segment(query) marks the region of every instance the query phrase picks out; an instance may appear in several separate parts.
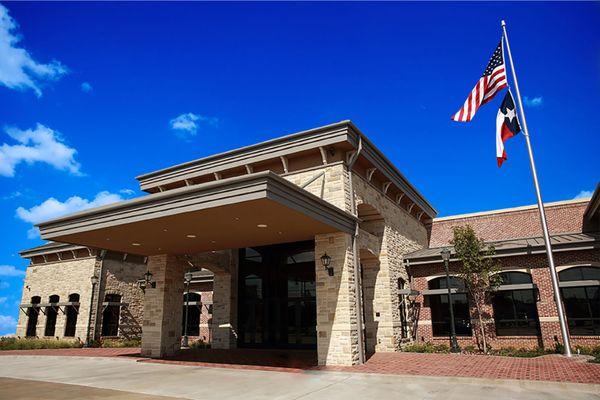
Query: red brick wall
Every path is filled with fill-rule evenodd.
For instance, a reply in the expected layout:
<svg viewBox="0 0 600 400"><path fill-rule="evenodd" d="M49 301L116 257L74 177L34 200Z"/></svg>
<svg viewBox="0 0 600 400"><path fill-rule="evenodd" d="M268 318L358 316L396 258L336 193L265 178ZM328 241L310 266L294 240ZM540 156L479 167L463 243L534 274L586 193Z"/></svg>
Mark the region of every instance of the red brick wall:
<svg viewBox="0 0 600 400"><path fill-rule="evenodd" d="M539 289L539 299L537 306L538 315L541 319L551 317L557 318L557 313L553 295L550 273L547 267L547 257L543 254L511 257L499 259L503 269L529 269L534 283ZM486 323L486 329L489 333L491 348L500 348L509 346L531 348L540 347L553 348L557 339L560 341L561 334L558 322L553 321L547 322L540 321L541 336L496 336L491 304L487 304L483 312L489 312L489 318ZM600 249L580 251L560 252L554 254L556 266L595 262L600 264ZM427 277L444 273L443 263L438 264L410 267L410 273L412 278L411 287L419 291L428 289ZM448 343L448 337L433 337L431 326L424 323L417 323L416 340L437 343ZM420 322L431 320L431 313L424 300L424 296L420 295L416 299L414 305ZM600 345L600 336L571 336L572 345ZM460 346L477 345L474 335L470 337L457 338ZM457 271L458 263L450 263L450 271ZM476 313L472 304L471 311L471 317L476 319Z"/></svg>
<svg viewBox="0 0 600 400"><path fill-rule="evenodd" d="M190 341L201 340L206 343L210 343L212 339L211 332L212 314L208 311L212 309L211 305L213 301L213 282L204 282L202 283L197 283L190 286L191 291L199 293L201 297L202 307L200 317L200 322L199 337L190 337Z"/></svg>
<svg viewBox="0 0 600 400"><path fill-rule="evenodd" d="M431 227L430 247L438 247L448 244L452 237L452 227L470 224L479 236L488 241L537 236L542 235L540 222L537 207L533 207L529 209L488 214L447 220L434 220ZM582 201L573 203L549 205L545 207L550 233L563 233L582 232L583 215L589 201Z"/></svg>

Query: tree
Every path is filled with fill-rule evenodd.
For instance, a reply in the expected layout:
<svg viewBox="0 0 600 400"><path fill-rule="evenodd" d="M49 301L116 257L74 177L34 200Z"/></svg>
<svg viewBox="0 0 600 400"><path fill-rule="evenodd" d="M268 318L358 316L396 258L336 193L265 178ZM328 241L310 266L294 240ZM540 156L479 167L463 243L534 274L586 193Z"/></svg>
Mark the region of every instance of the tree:
<svg viewBox="0 0 600 400"><path fill-rule="evenodd" d="M495 253L495 248L491 245L487 245L484 240L478 237L473 229L470 225L453 227L453 238L452 243L457 257L461 262L458 277L464 280L466 288L476 308L479 330L478 336L481 338L477 341L482 344L482 350L487 354L487 346L486 333L483 321L482 307L491 291L500 284L500 277L498 273L500 269L499 265L492 257Z"/></svg>

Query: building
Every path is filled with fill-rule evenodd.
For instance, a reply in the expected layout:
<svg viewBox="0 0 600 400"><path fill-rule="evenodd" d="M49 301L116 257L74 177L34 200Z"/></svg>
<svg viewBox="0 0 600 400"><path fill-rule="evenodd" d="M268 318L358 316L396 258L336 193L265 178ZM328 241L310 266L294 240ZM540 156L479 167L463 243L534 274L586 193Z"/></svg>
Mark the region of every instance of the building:
<svg viewBox="0 0 600 400"><path fill-rule="evenodd" d="M62 217L39 225L42 238L86 250L95 264L103 261L97 254L115 254L118 267L132 276L122 278L142 300L143 308L136 318L142 321L142 354L149 357L166 357L180 351L186 271L203 269L213 272L211 322L206 325L213 348L228 349L237 347L314 349L320 365L348 365L361 363L369 353L397 351L405 343L417 340L444 340L436 326L448 319L431 305L435 279L442 267L438 246L446 245L452 223L479 223L478 231L484 232L489 222L521 211L502 212L436 219L436 210L366 136L348 120L144 174L137 178L146 196ZM575 251L578 265L596 266L599 257L597 227L577 230L567 253ZM46 298L61 285L45 289L45 280L61 274L60 266L70 263L61 259L54 263L55 272L40 273L44 266L33 262L36 248L22 253L32 261L24 284L41 289L24 292L24 301L34 295ZM554 329L550 307L551 295L537 278L527 289L539 289L539 298L545 305L539 313L540 321ZM496 228L490 228L488 240L520 239L521 257L534 246L535 239L523 239L524 228L505 235ZM597 194L586 212L585 227L598 217ZM81 279L80 295L90 294L89 269ZM537 246L531 256L540 258L530 270L543 271L543 256ZM532 237L539 235L532 211L526 219ZM556 218L571 228L571 211L560 211ZM18 333L24 332L27 317L22 313ZM133 286L146 273L143 290ZM125 264L130 257L139 257L140 263ZM579 203L568 203L566 209L581 207ZM432 300L443 304L443 294ZM592 342L598 335L583 335ZM572 215L583 217L583 212L572 211ZM592 319L593 330L599 321Z"/></svg>
<svg viewBox="0 0 600 400"><path fill-rule="evenodd" d="M81 341L104 339L141 339L144 302L143 276L147 269L145 257L131 254L99 250L94 248L54 242L23 251L19 255L30 260L26 273L16 334L21 337L40 337L65 339L72 338ZM188 292L183 293L184 301L189 295L188 312L188 334L192 340L210 341L210 314L212 310L212 272L198 269L192 273Z"/></svg>
<svg viewBox="0 0 600 400"><path fill-rule="evenodd" d="M496 249L495 258L501 266L501 285L489 296L482 310L485 328L492 348L513 347L533 348L538 347L553 348L560 340L560 329L537 206L528 206L433 219L431 226L430 247L404 256L411 278L411 289L415 291L410 298L412 310L417 316L413 333L413 340L447 343L450 327L447 288L441 250L448 247L451 251L452 227L470 225L484 239ZM546 209L555 263L559 277L572 345L600 345L600 235L598 231L600 197L597 189L593 199L570 200L546 204ZM463 282L453 277L451 287L456 291L453 295L456 331L460 345L477 345L474 329L478 326L471 316L476 315L473 300L467 295ZM449 266L451 273L457 271L459 264L451 255Z"/></svg>

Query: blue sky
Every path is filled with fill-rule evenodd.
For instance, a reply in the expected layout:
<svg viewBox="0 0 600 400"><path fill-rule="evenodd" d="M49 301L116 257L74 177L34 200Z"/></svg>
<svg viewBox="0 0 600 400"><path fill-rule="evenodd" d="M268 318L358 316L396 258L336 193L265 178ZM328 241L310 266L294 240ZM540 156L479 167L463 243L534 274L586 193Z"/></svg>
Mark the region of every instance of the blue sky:
<svg viewBox="0 0 600 400"><path fill-rule="evenodd" d="M495 116L501 97L480 109L472 123L461 124L450 121L481 74L501 35L499 21L506 18L523 94L528 100L526 110L545 201L571 199L583 191L592 191L599 179L600 73L600 5L596 3L254 3L7 3L0 6L0 279L0 334L14 332L26 261L19 258L17 251L42 244L31 223L67 212L141 195L134 177L139 174L225 150L344 119L354 120L438 210L440 216L535 203L523 135L507 143L508 160L500 170L495 161Z"/></svg>

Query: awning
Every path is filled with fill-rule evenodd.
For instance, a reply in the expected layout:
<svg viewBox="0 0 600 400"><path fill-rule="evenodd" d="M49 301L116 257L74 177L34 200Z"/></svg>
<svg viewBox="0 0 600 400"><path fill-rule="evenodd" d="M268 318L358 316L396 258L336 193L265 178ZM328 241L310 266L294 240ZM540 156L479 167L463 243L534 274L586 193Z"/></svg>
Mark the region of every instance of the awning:
<svg viewBox="0 0 600 400"><path fill-rule="evenodd" d="M201 252L313 239L315 235L336 232L354 233L356 217L304 190L274 173L266 171L167 191L88 210L39 224L40 233L43 239L129 253L145 255L168 254L192 254Z"/></svg>

